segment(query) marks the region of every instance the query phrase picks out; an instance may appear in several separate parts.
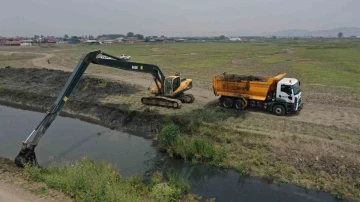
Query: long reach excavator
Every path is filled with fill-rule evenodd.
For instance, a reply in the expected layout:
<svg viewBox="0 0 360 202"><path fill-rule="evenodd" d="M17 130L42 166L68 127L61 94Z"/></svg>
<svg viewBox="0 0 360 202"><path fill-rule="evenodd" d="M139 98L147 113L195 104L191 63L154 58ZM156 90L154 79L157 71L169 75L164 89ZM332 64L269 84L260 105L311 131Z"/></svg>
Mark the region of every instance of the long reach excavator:
<svg viewBox="0 0 360 202"><path fill-rule="evenodd" d="M141 100L143 104L147 105L167 107L176 109L180 108L182 103L192 103L195 99L193 95L183 93L192 88L192 79L188 79L184 78L180 79L180 75L177 73L173 76L165 77L164 75L158 66L150 64L131 62L126 61L120 58L103 52L99 50L95 50L83 55L53 104L42 120L32 132L25 141L22 142L22 147L20 152L15 159L16 166L23 167L27 164L34 165L38 165L37 159L35 153L35 149L39 141L51 124L59 114L87 68L91 63L125 70L148 73L152 74L156 87L150 89L152 94L156 94L154 96L144 97ZM110 58L111 59L96 58L101 54ZM33 137L31 141L29 140Z"/></svg>

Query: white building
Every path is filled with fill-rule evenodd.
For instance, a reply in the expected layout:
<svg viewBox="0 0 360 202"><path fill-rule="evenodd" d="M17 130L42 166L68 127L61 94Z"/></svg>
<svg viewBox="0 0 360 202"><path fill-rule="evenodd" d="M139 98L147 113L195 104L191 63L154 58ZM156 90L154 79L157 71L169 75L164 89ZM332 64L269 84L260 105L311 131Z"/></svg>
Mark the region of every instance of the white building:
<svg viewBox="0 0 360 202"><path fill-rule="evenodd" d="M27 42L24 42L20 43L20 46L32 46L32 43Z"/></svg>
<svg viewBox="0 0 360 202"><path fill-rule="evenodd" d="M243 39L239 38L230 38L230 41L241 41Z"/></svg>

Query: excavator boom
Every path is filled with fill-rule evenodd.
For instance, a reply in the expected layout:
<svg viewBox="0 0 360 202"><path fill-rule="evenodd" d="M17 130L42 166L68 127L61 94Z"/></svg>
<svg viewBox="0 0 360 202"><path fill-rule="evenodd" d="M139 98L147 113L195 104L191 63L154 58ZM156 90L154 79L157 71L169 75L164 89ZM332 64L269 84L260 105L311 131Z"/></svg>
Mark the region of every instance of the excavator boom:
<svg viewBox="0 0 360 202"><path fill-rule="evenodd" d="M141 72L148 73L152 74L156 84L159 91L160 92L164 93L164 89L163 86L159 86L158 83L159 81L162 85L164 83L165 77L164 75L158 66L151 64L132 62L123 61L119 58L113 58L116 60L107 59L97 58L92 62L95 64L121 69L131 71ZM113 57L107 54L103 54L109 57Z"/></svg>

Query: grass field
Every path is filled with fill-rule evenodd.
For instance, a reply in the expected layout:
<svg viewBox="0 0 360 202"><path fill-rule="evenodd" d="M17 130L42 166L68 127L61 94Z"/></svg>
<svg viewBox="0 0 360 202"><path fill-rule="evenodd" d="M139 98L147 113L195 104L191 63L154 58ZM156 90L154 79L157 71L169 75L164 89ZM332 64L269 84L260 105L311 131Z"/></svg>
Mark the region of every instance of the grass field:
<svg viewBox="0 0 360 202"><path fill-rule="evenodd" d="M150 107L154 112L162 114L177 114L179 118L175 120L169 120L169 124L174 123L180 126L181 134L188 137L178 140L182 145L171 145L188 154L182 156L201 156L195 145L201 143L214 152L213 146L226 148L227 154L221 166L236 168L242 174L280 179L310 188L329 191L337 196L356 199L360 199L360 161L359 157L360 129L360 56L360 41L335 40L331 41L286 41L238 43L185 43L163 44L126 44L91 46L85 45L66 45L49 48L30 47L12 48L0 48L0 67L10 65L16 67L44 67L71 71L83 53L98 49L113 55L127 54L132 56L132 61L157 64L166 75L172 75L179 71L183 77L194 79L194 89L191 90L196 98L196 102L177 111L166 109ZM305 105L300 114L293 116L277 117L265 112L249 110L238 112L217 107L212 103L218 98L213 95L211 87L211 76L225 72L229 73L271 76L283 71L288 73L287 77L295 77L301 80ZM109 95L101 99L102 102L119 104L123 102L140 111L146 110L140 102L141 96L148 95L146 89L151 83L150 76L92 65L88 69L87 74L138 85L143 90L130 96L117 96ZM39 53L38 58L17 58L26 53ZM15 60L9 60L1 53L16 52ZM195 149L188 151L183 147L187 140ZM191 120L190 122L182 122L181 118ZM52 64L46 63L48 58ZM190 139L199 137L203 139Z"/></svg>

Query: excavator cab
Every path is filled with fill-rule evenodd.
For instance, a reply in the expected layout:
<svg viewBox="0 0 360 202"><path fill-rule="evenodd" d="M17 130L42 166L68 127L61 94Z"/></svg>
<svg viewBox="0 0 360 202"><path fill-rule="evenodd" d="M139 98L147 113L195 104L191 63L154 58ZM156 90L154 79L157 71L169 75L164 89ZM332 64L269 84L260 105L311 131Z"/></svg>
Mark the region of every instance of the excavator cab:
<svg viewBox="0 0 360 202"><path fill-rule="evenodd" d="M171 76L165 79L164 87L165 91L165 96L172 96L175 91L179 88L181 84L180 77L178 76Z"/></svg>

